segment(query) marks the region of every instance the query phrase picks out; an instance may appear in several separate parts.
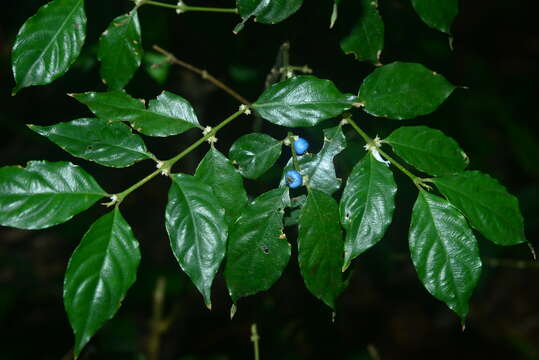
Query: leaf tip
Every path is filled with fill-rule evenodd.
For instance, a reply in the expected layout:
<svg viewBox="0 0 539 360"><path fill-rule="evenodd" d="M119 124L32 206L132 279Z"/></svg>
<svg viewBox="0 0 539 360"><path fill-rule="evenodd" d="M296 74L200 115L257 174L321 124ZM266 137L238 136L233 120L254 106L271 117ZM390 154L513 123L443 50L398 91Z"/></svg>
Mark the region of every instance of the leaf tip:
<svg viewBox="0 0 539 360"><path fill-rule="evenodd" d="M235 303L233 304L232 305L230 309L230 319L232 320L234 317L237 311L237 307Z"/></svg>
<svg viewBox="0 0 539 360"><path fill-rule="evenodd" d="M209 303L207 303L205 304L208 310L211 311L212 309L212 305L210 301Z"/></svg>
<svg viewBox="0 0 539 360"><path fill-rule="evenodd" d="M536 253L535 249L532 243L528 241L527 244L532 256L533 260L535 261L537 260Z"/></svg>

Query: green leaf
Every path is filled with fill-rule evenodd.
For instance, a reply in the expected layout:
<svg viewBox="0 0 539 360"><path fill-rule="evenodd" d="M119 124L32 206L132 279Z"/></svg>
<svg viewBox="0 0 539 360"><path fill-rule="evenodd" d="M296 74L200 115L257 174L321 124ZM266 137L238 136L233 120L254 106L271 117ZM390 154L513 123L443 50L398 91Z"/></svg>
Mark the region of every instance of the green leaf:
<svg viewBox="0 0 539 360"><path fill-rule="evenodd" d="M145 69L149 76L153 79L160 85L164 85L168 78L169 72L171 65L166 56L155 52L145 52L143 59Z"/></svg>
<svg viewBox="0 0 539 360"><path fill-rule="evenodd" d="M168 202L166 210L166 227L170 240L172 250L180 266L189 276L204 298L207 307L211 309L211 286L214 278L225 255L228 227L224 217L225 211L216 200L212 188L195 177L184 174L174 174L170 176L173 181L168 196Z"/></svg>
<svg viewBox="0 0 539 360"><path fill-rule="evenodd" d="M451 25L458 12L458 0L412 0L413 7L422 20L430 27L445 33L450 34Z"/></svg>
<svg viewBox="0 0 539 360"><path fill-rule="evenodd" d="M291 204L289 208L291 209L290 213L284 217L284 222L285 226L293 226L298 224L301 211L305 203L307 198L306 195L300 195L300 196L293 198L291 198Z"/></svg>
<svg viewBox="0 0 539 360"><path fill-rule="evenodd" d="M453 91L455 87L442 76L417 63L395 62L378 68L365 79L360 89L359 98L363 105L366 112L375 116L399 120L412 118L430 113L437 109Z"/></svg>
<svg viewBox="0 0 539 360"><path fill-rule="evenodd" d="M229 154L230 159L238 165L239 172L245 177L251 179L256 179L272 167L280 156L282 151L282 142L275 139L268 135L261 133L251 133L241 137L235 141L230 149Z"/></svg>
<svg viewBox="0 0 539 360"><path fill-rule="evenodd" d="M317 189L331 195L341 187L341 179L336 177L334 162L334 157L340 153L346 146L346 139L342 131L341 125L333 128L324 129L324 143L322 149L316 154L312 154L308 153L302 156L298 156L298 161L300 172L303 177L304 183L310 189ZM285 167L281 181L280 186L286 186L286 181L284 175L288 170L293 169L292 158Z"/></svg>
<svg viewBox="0 0 539 360"><path fill-rule="evenodd" d="M306 285L310 292L330 307L335 311L335 301L344 288L341 269L343 262L344 247L341 228L339 222L339 210L337 202L329 195L315 189L310 189L308 194L306 203L302 209L299 221L298 250L298 258L300 269Z"/></svg>
<svg viewBox="0 0 539 360"><path fill-rule="evenodd" d="M384 46L384 23L378 11L378 4L377 0L361 0L361 9L360 15L350 34L341 40L340 44L342 51L346 54L353 54L358 61L368 61L374 64L380 64L380 56Z"/></svg>
<svg viewBox="0 0 539 360"><path fill-rule="evenodd" d="M455 206L460 209L469 220L472 227L482 233L486 238L499 245L515 245L526 241L524 230L524 221L519 209L518 199L507 192L505 188L496 180L487 175L477 171L467 171L459 174L432 179L442 194Z"/></svg>
<svg viewBox="0 0 539 360"><path fill-rule="evenodd" d="M281 275L289 260L291 252L289 244L283 234L283 220L284 208L290 204L288 188L278 188L262 194L245 208L236 222L231 226L227 254L227 259L225 269L225 276L230 295L235 304L239 298L269 289Z"/></svg>
<svg viewBox="0 0 539 360"><path fill-rule="evenodd" d="M412 219L409 234L409 243L411 256L419 278L430 293L438 299L444 302L464 320L468 313L468 301L479 279L481 270L481 262L477 242L465 219L457 209L446 200L421 190L413 208Z"/></svg>
<svg viewBox="0 0 539 360"><path fill-rule="evenodd" d="M314 76L308 75L300 75L276 84L267 89L252 106L258 113L263 118L275 124L290 127L309 127L317 125L321 121L335 117L350 109L357 98L353 95L341 93L331 81L319 79Z"/></svg>
<svg viewBox="0 0 539 360"><path fill-rule="evenodd" d="M64 305L71 325L75 334L75 344L74 351L76 358L83 348L97 331L105 322L113 317L119 308L128 290L135 281L137 271L141 256L138 243L134 236L131 228L125 220L117 208L98 219L90 228L73 254L68 264L64 281Z"/></svg>
<svg viewBox="0 0 539 360"><path fill-rule="evenodd" d="M98 117L110 121L124 121L129 122L134 129L148 136L160 136L162 137L176 135L184 132L194 127L200 126L194 110L187 100L179 96L169 92L163 92L155 99L150 101L148 110L142 101L133 98L121 90L101 93L93 92L80 93L71 95L80 102L88 106L93 113Z"/></svg>
<svg viewBox="0 0 539 360"><path fill-rule="evenodd" d="M304 0L236 0L236 4L240 15L243 19L242 23L239 24L234 31L236 33L241 31L245 22L251 17L256 17L255 21L261 23L268 24L272 24L280 22L287 18L297 11L301 6Z"/></svg>
<svg viewBox="0 0 539 360"><path fill-rule="evenodd" d="M115 122L109 123L104 120L92 118L84 118L48 126L28 125L30 129L47 138L74 156L89 160L105 166L116 167L128 167L138 161L156 158L147 149L141 137L132 133L129 127L121 123Z"/></svg>
<svg viewBox="0 0 539 360"><path fill-rule="evenodd" d="M24 229L41 229L50 227L67 221L77 214L87 209L107 194L85 170L71 163L60 162L30 161L26 168L11 166L0 168L0 225Z"/></svg>
<svg viewBox="0 0 539 360"><path fill-rule="evenodd" d="M225 210L225 215L228 224L232 224L236 220L244 206L247 204L248 200L246 192L244 188L242 177L225 156L214 147L212 146L198 166L196 170L195 177L202 182L211 186L216 197L220 204Z"/></svg>
<svg viewBox="0 0 539 360"><path fill-rule="evenodd" d="M384 141L392 146L393 151L408 163L419 170L432 175L445 175L463 171L467 166L469 162L467 155L461 149L455 140L447 136L442 131L423 126L410 126L408 127L401 127L392 132Z"/></svg>
<svg viewBox="0 0 539 360"><path fill-rule="evenodd" d="M107 84L110 90L119 90L125 87L141 64L143 51L141 43L141 31L137 11L134 10L129 13L115 18L100 38L99 44L98 57L101 62L101 76L105 84Z"/></svg>
<svg viewBox="0 0 539 360"><path fill-rule="evenodd" d="M343 271L347 269L352 260L373 246L380 241L391 223L395 206L394 201L397 188L392 172L389 167L375 159L369 151L354 167L348 179L341 198L340 207L340 215L341 223L346 230L344 260Z"/></svg>
<svg viewBox="0 0 539 360"><path fill-rule="evenodd" d="M13 93L17 93L22 88L34 85L42 85L50 83L64 74L77 58L85 41L86 19L83 0L54 0L41 7L36 14L28 19L20 29L15 41L12 54L12 68L16 84Z"/></svg>

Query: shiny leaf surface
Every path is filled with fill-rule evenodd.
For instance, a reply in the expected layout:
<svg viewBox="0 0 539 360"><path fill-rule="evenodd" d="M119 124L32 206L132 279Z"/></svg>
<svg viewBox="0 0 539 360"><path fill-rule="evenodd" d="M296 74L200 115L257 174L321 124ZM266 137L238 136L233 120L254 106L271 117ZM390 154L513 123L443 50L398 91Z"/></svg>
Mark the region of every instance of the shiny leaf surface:
<svg viewBox="0 0 539 360"><path fill-rule="evenodd" d="M30 129L47 138L74 156L89 160L105 166L116 167L127 167L139 161L154 157L147 149L141 137L132 133L130 128L122 123L117 122L109 123L104 120L92 118L75 119L69 122L61 123L49 126L43 126L29 125Z"/></svg>
<svg viewBox="0 0 539 360"><path fill-rule="evenodd" d="M21 28L13 45L12 60L12 68L16 84L13 93L17 92L22 88L34 85L42 85L50 83L64 74L78 57L85 40L86 24L86 18L83 0L54 0L41 7L36 14L28 19Z"/></svg>
<svg viewBox="0 0 539 360"><path fill-rule="evenodd" d="M506 188L495 179L478 171L467 171L456 175L440 177L433 180L440 192L455 206L460 209L470 222L471 226L483 234L486 238L499 245L515 245L526 241L524 230L523 218L519 209L518 199L507 192Z"/></svg>
<svg viewBox="0 0 539 360"><path fill-rule="evenodd" d="M481 270L481 263L477 242L464 217L458 210L446 200L421 190L414 206L409 234L409 243L411 256L419 278L430 293L438 299L444 302L463 319L468 315L468 301L479 279Z"/></svg>
<svg viewBox="0 0 539 360"><path fill-rule="evenodd" d="M340 221L346 232L343 271L347 269L352 260L373 246L381 240L392 220L395 204L395 196L397 188L392 172L389 167L375 159L369 151L354 167L348 179L341 198L340 207Z"/></svg>
<svg viewBox="0 0 539 360"><path fill-rule="evenodd" d="M431 175L445 175L463 171L467 166L469 161L467 156L461 149L455 140L447 136L441 131L424 126L410 126L408 127L401 127L392 132L384 141L392 146L394 152L411 165L417 169Z"/></svg>
<svg viewBox="0 0 539 360"><path fill-rule="evenodd" d="M320 79L310 75L300 75L273 85L265 91L253 105L253 108L259 113L261 117L275 124L290 127L309 127L317 125L320 122L337 116L348 110L357 99L355 96L341 93L331 81Z"/></svg>
<svg viewBox="0 0 539 360"><path fill-rule="evenodd" d="M75 344L74 351L76 356L105 322L113 317L119 308L128 290L135 281L137 271L141 256L138 243L133 234L132 230L117 208L98 219L90 228L72 255L65 274L63 295L65 308L71 325L75 334Z"/></svg>
<svg viewBox="0 0 539 360"><path fill-rule="evenodd" d="M32 161L24 168L17 166L9 166L0 168L0 225L24 229L41 229L50 227L67 221L77 214L87 209L107 194L86 171L75 165L65 162Z"/></svg>
<svg viewBox="0 0 539 360"><path fill-rule="evenodd" d="M344 288L341 269L343 262L344 247L341 228L339 222L339 210L337 202L329 195L315 189L310 189L299 219L298 252L298 260L302 276L309 291L335 311L335 301Z"/></svg>
<svg viewBox="0 0 539 360"><path fill-rule="evenodd" d="M291 252L290 245L282 233L284 208L290 204L288 188L279 188L267 192L259 196L243 210L239 218L231 227L227 253L227 259L225 269L225 276L230 295L235 304L239 298L269 289L281 275L289 260Z"/></svg>
<svg viewBox="0 0 539 360"><path fill-rule="evenodd" d="M230 159L237 164L239 172L245 177L251 179L256 179L272 167L280 156L282 151L282 142L275 139L268 135L260 133L251 133L241 137L235 141L230 149L229 154Z"/></svg>
<svg viewBox="0 0 539 360"><path fill-rule="evenodd" d="M211 286L214 278L225 255L228 229L224 216L225 211L215 199L212 187L189 175L183 174L170 175L173 181L168 196L168 202L166 210L166 227L170 240L171 247L176 258L181 267L189 276L204 298L206 306L211 309Z"/></svg>
<svg viewBox="0 0 539 360"><path fill-rule="evenodd" d="M360 100L364 105L364 110L371 115L399 120L412 118L430 113L437 109L453 91L455 87L442 76L417 63L395 62L378 68L366 78L361 86L359 96Z"/></svg>
<svg viewBox="0 0 539 360"><path fill-rule="evenodd" d="M412 0L413 7L422 20L430 27L445 33L449 34L454 19L458 13L458 0Z"/></svg>
<svg viewBox="0 0 539 360"><path fill-rule="evenodd" d="M243 19L243 22L236 27L235 32L239 32L243 27L243 24L251 17L255 17L256 22L267 24L273 24L282 21L297 11L301 6L304 0L236 0L236 4L240 15Z"/></svg>

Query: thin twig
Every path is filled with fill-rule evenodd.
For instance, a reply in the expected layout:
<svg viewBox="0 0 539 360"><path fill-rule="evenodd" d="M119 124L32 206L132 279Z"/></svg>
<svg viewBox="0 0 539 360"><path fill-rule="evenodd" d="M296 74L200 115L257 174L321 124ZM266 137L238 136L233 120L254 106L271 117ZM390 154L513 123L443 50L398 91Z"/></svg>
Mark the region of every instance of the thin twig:
<svg viewBox="0 0 539 360"><path fill-rule="evenodd" d="M237 100L241 103L247 105L251 104L248 100L239 94L231 88L216 78L208 72L176 58L173 54L157 45L153 45L153 49L158 52L166 56L169 62L180 66L199 75L204 79L207 80L224 91Z"/></svg>
<svg viewBox="0 0 539 360"><path fill-rule="evenodd" d="M150 333L147 345L148 359L151 360L158 360L160 351L160 341L162 333L162 323L163 309L166 286L166 279L163 277L159 277L156 284L153 295L153 302L152 317L150 321Z"/></svg>
<svg viewBox="0 0 539 360"><path fill-rule="evenodd" d="M254 351L254 360L260 360L259 345L260 336L258 335L257 326L255 322L251 327L251 338L250 338L253 343Z"/></svg>

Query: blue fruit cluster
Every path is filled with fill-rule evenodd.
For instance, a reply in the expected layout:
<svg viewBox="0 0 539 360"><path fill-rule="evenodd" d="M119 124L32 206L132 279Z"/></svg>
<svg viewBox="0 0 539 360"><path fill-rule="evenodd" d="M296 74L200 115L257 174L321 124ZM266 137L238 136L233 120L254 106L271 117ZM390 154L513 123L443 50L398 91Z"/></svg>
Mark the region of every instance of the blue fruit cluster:
<svg viewBox="0 0 539 360"><path fill-rule="evenodd" d="M309 144L308 141L303 138L299 137L298 138L298 139L294 141L293 145L294 147L294 149L297 155L301 155L305 153L308 149L309 148Z"/></svg>
<svg viewBox="0 0 539 360"><path fill-rule="evenodd" d="M297 188L303 185L303 180L301 175L298 171L294 170L288 170L285 175L286 182L289 187L293 189ZM309 146L308 141L303 138L299 137L293 143L294 150L297 155L302 155L308 150Z"/></svg>

